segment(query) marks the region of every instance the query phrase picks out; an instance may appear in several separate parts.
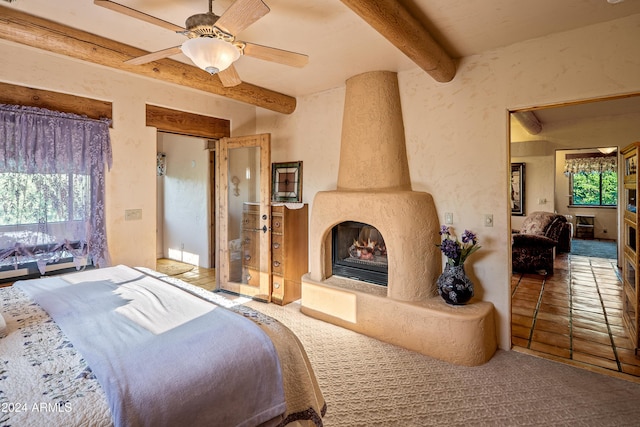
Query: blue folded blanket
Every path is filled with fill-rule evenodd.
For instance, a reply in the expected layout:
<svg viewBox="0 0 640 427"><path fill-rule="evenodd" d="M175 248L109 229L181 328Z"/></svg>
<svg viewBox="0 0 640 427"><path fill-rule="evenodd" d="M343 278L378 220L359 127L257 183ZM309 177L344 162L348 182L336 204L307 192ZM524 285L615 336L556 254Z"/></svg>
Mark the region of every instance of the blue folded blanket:
<svg viewBox="0 0 640 427"><path fill-rule="evenodd" d="M257 325L241 316L124 265L44 279L24 281L15 284L45 309L87 361L107 395L115 426L254 426L278 416L285 411L284 391L279 361L273 344Z"/></svg>

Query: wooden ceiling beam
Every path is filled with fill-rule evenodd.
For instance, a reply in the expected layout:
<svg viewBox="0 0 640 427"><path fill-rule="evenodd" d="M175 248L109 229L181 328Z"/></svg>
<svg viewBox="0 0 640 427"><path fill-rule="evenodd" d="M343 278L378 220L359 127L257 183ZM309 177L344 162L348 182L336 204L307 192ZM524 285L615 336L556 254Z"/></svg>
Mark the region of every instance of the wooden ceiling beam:
<svg viewBox="0 0 640 427"><path fill-rule="evenodd" d="M396 0L340 0L351 9L438 82L450 82L456 74L456 67L454 61L446 52L432 37L423 25L401 4Z"/></svg>
<svg viewBox="0 0 640 427"><path fill-rule="evenodd" d="M202 138L217 138L230 137L230 120L223 119L184 112L147 104L146 109L146 126L156 127L159 131Z"/></svg>
<svg viewBox="0 0 640 427"><path fill-rule="evenodd" d="M32 88L6 83L0 82L0 103L5 104L28 106L41 108L80 115L95 119L107 118L112 121L112 102L104 101L40 89Z"/></svg>
<svg viewBox="0 0 640 427"><path fill-rule="evenodd" d="M519 112L513 112L514 116L520 123L526 131L532 135L536 135L540 133L543 127L541 123L533 111L521 111Z"/></svg>
<svg viewBox="0 0 640 427"><path fill-rule="evenodd" d="M224 87L217 76L212 76L196 67L175 60L163 59L143 65L127 65L123 61L149 53L140 49L28 14L8 7L0 6L0 38L6 40L108 67L196 89L278 112L288 114L292 113L296 107L296 98L247 83L228 88Z"/></svg>

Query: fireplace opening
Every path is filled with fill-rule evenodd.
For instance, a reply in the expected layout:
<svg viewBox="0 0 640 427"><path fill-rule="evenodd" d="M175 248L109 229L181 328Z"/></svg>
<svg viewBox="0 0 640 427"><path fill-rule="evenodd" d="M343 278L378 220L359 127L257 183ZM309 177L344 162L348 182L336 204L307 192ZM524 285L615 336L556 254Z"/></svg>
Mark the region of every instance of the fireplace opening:
<svg viewBox="0 0 640 427"><path fill-rule="evenodd" d="M332 230L332 271L334 275L385 286L387 286L388 274L386 245L381 234L375 227L360 222L348 221L336 225Z"/></svg>

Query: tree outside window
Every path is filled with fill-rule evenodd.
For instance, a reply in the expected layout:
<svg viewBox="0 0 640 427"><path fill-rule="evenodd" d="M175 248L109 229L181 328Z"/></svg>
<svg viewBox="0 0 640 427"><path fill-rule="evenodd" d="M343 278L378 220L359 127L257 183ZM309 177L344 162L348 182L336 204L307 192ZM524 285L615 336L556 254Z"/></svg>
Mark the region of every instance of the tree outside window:
<svg viewBox="0 0 640 427"><path fill-rule="evenodd" d="M64 174L30 174L9 172L11 173L0 173L0 226L24 225L70 221L85 221L89 214L90 201L89 187L90 179L89 175L68 173Z"/></svg>
<svg viewBox="0 0 640 427"><path fill-rule="evenodd" d="M576 206L603 207L617 207L618 191L617 152L599 148L599 152L569 154L565 155L565 174L570 178L569 182L571 198L570 204Z"/></svg>
<svg viewBox="0 0 640 427"><path fill-rule="evenodd" d="M571 204L581 206L602 206L613 207L617 206L617 199L618 177L616 172L608 171L602 172L579 173L571 175L570 184L572 197Z"/></svg>

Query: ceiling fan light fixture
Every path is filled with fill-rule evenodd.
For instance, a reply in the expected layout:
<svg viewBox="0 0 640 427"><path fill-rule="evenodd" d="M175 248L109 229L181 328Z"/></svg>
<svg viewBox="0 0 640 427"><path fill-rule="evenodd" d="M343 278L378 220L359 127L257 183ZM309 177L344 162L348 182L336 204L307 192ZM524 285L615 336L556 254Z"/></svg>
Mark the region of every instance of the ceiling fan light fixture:
<svg viewBox="0 0 640 427"><path fill-rule="evenodd" d="M217 38L209 37L198 37L187 40L183 43L181 47L182 52L197 66L211 74L215 74L226 69L240 57L240 52L233 44Z"/></svg>
<svg viewBox="0 0 640 427"><path fill-rule="evenodd" d="M616 148L618 147L606 147L604 148L598 148L598 151L602 153L603 154L610 154L618 149Z"/></svg>

